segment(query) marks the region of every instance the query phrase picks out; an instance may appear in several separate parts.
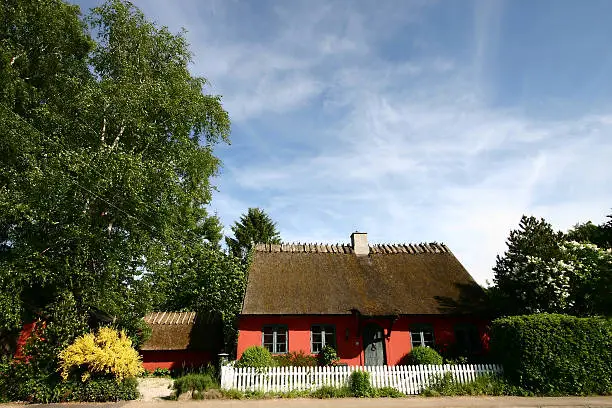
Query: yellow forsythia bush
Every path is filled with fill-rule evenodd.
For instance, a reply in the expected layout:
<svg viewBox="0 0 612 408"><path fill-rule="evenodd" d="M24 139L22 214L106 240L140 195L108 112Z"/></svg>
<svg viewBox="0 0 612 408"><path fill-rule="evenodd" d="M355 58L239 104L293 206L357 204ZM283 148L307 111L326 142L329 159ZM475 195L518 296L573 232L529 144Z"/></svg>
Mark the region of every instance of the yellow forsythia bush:
<svg viewBox="0 0 612 408"><path fill-rule="evenodd" d="M72 370L81 367L87 370L82 376L82 381L88 380L92 374L112 374L119 383L125 378L137 376L143 372L139 354L132 346L132 342L123 331L119 332L111 328L103 327L98 330L97 334L89 333L78 338L69 346L59 353L60 367L62 378L67 379Z"/></svg>

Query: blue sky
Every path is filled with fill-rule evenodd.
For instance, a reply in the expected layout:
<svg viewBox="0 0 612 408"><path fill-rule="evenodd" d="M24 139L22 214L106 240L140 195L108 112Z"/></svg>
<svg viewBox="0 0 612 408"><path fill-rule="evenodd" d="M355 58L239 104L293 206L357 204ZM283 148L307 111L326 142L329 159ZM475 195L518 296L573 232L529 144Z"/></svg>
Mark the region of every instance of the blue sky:
<svg viewBox="0 0 612 408"><path fill-rule="evenodd" d="M317 242L346 242L354 230L366 231L371 242L384 243L435 241L446 243L480 284L491 279L496 254L503 252L509 230L516 227L522 213L544 217L562 230L580 221L602 222L612 210L612 29L612 1L392 1L296 1L186 1L143 0L134 2L151 19L177 33L184 26L194 55L192 72L211 81L210 92L221 95L232 120L232 144L216 149L225 165L216 181L219 190L210 206L228 228L249 207L262 207L276 220L284 241ZM81 1L84 10L97 3Z"/></svg>

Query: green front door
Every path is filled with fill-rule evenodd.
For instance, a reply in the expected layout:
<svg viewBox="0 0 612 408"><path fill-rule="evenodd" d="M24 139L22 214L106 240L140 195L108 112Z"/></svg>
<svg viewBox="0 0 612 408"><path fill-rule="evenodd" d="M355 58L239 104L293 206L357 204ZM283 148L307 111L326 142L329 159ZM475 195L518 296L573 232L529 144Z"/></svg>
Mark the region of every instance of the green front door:
<svg viewBox="0 0 612 408"><path fill-rule="evenodd" d="M365 366L377 366L385 364L385 352L384 345L383 330L378 324L370 323L363 328L363 339Z"/></svg>

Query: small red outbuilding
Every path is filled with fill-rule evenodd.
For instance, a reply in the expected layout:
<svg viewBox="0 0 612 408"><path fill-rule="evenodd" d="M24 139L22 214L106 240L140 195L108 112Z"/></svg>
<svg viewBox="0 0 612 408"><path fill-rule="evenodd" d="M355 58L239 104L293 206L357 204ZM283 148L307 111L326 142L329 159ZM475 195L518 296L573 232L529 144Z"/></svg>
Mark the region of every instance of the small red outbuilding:
<svg viewBox="0 0 612 408"><path fill-rule="evenodd" d="M483 291L448 248L438 243L423 244L369 245L366 233L353 233L351 237L351 245L301 244L257 244L249 272L247 288L241 314L239 318L238 359L248 346L262 345L275 354L299 351L315 354L327 344L335 347L342 362L351 365L399 365L414 346L420 345L436 347L441 350L452 348L460 355L472 355L482 353L487 349L487 315L482 313Z"/></svg>
<svg viewBox="0 0 612 408"><path fill-rule="evenodd" d="M154 312L145 316L144 320L151 327L152 331L150 339L144 343L140 350L143 362L143 367L150 372L157 368L177 369L200 366L214 361L222 345L222 329L220 320L212 316L206 316L192 312Z"/></svg>

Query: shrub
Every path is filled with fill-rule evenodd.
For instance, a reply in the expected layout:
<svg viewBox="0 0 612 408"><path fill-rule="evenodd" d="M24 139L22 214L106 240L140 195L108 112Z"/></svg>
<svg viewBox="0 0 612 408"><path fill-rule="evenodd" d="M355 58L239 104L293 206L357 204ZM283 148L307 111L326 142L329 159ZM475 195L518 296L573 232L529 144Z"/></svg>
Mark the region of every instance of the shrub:
<svg viewBox="0 0 612 408"><path fill-rule="evenodd" d="M200 399L203 393L210 389L215 389L219 388L219 384L215 381L214 377L209 374L189 374L174 380L173 387L176 397L186 392L192 392L192 398L196 399Z"/></svg>
<svg viewBox="0 0 612 408"><path fill-rule="evenodd" d="M85 382L93 374L110 374L119 382L125 378L138 376L143 370L139 354L132 346L131 340L122 332L118 332L112 328L101 327L97 334L89 333L78 338L69 346L59 353L60 366L62 378L67 379L70 373L76 369L82 371L81 378Z"/></svg>
<svg viewBox="0 0 612 408"><path fill-rule="evenodd" d="M503 365L507 378L513 383L531 392L547 395L564 395L608 394L612 393L612 319L600 317L581 318L563 315L547 314L509 317L495 320L492 324L490 348L492 355Z"/></svg>
<svg viewBox="0 0 612 408"><path fill-rule="evenodd" d="M520 395L525 396L529 394L512 385L500 376L488 375L479 376L472 382L462 384L455 381L451 373L446 373L442 376L438 376L434 378L431 384L422 391L422 395L427 396L480 396L484 395L491 396L514 395Z"/></svg>
<svg viewBox="0 0 612 408"><path fill-rule="evenodd" d="M315 398L325 399L330 398L344 398L353 396L351 389L348 387L343 387L339 388L331 386L324 386L316 390L311 393L311 396Z"/></svg>
<svg viewBox="0 0 612 408"><path fill-rule="evenodd" d="M245 393L239 390L235 389L228 389L230 390L221 389L221 392L224 398L229 399L234 399L241 400L245 398Z"/></svg>
<svg viewBox="0 0 612 408"><path fill-rule="evenodd" d="M368 372L362 371L354 371L350 377L350 387L351 391L355 397L368 397L372 395L372 388L370 382L370 376Z"/></svg>
<svg viewBox="0 0 612 408"><path fill-rule="evenodd" d="M7 356L2 356L0 359L0 403L9 402L10 381L10 377L11 361Z"/></svg>
<svg viewBox="0 0 612 408"><path fill-rule="evenodd" d="M169 377L171 374L170 370L171 369L158 367L153 370L152 375L155 377Z"/></svg>
<svg viewBox="0 0 612 408"><path fill-rule="evenodd" d="M336 350L331 346L327 345L318 353L318 361L319 365L324 366L334 365L338 363L339 359Z"/></svg>
<svg viewBox="0 0 612 408"><path fill-rule="evenodd" d="M170 372L170 377L177 378L185 376L189 374L207 374L214 378L218 378L217 368L213 364L209 363L202 365L186 365L184 361L181 367L173 368Z"/></svg>
<svg viewBox="0 0 612 408"><path fill-rule="evenodd" d="M236 367L253 367L262 368L274 366L274 361L270 353L266 348L259 346L251 346L246 349L243 353L240 359L236 363Z"/></svg>
<svg viewBox="0 0 612 408"><path fill-rule="evenodd" d="M93 378L83 383L77 383L72 385L73 393L71 401L98 402L129 400L133 400L139 398L138 385L136 378L130 377L118 382L114 379L108 378ZM70 381L68 384L70 387Z"/></svg>
<svg viewBox="0 0 612 408"><path fill-rule="evenodd" d="M280 366L294 366L298 367L317 366L317 358L301 350L297 352L292 352L285 354L274 356L272 357L275 365Z"/></svg>
<svg viewBox="0 0 612 408"><path fill-rule="evenodd" d="M443 358L437 351L432 348L423 346L420 346L413 348L407 356L407 360L408 364L417 365L425 364L430 365L441 365L443 362Z"/></svg>

